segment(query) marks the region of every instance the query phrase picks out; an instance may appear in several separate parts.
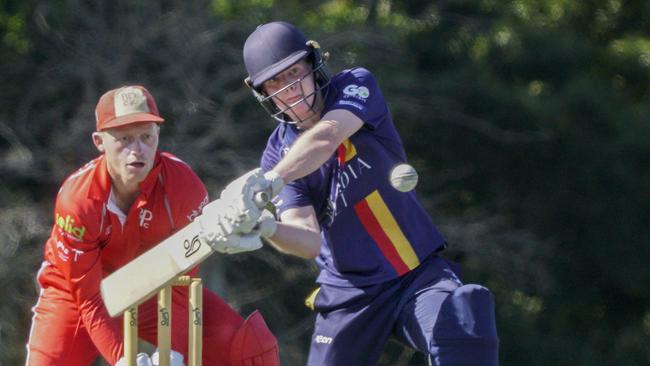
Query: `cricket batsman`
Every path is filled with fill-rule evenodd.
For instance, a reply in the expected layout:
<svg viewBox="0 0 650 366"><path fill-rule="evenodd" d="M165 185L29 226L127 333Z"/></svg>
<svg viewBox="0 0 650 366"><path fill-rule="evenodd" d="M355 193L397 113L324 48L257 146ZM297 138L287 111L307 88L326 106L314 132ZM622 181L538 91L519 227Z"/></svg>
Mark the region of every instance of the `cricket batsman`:
<svg viewBox="0 0 650 366"><path fill-rule="evenodd" d="M160 126L163 122L153 97L143 86L133 85L111 90L102 95L96 107L96 131L92 135L93 143L101 154L68 177L60 188L56 200L51 234L45 245L44 258L37 277L41 292L35 306L27 349L26 366L89 366L100 355L111 365L124 365L122 318L110 318L100 295L100 280L197 218L208 201L207 191L202 182L188 165L173 155L158 151ZM245 320L212 291L203 289L203 365L246 365L279 366L277 342L259 313L255 312ZM172 297L172 366L182 366L187 359L188 329L187 287L174 287ZM155 296L139 306L139 336L151 344L156 345L157 306ZM158 357L143 353L138 355L138 366L158 364ZM237 252L240 242L233 240L214 250ZM188 273L196 277L199 270L196 266Z"/></svg>
<svg viewBox="0 0 650 366"><path fill-rule="evenodd" d="M317 366L375 365L390 336L429 356L431 365L454 366L492 366L498 364L498 342L492 293L483 286L462 283L456 266L438 255L448 245L423 208L414 191L400 192L389 183L389 173L393 167L406 162L405 151L377 82L371 72L361 67L354 67L330 76L325 66L325 58L316 42L310 41L294 26L285 22L271 22L257 27L244 43L243 56L248 75L245 81L258 101L279 124L271 134L261 160L261 170L250 173L256 177L239 186L230 186L221 196L242 201L253 208L249 192L265 188L273 193L280 217L274 228L264 234L273 246L283 252L316 261L321 270L317 280L319 287L308 300L317 314L307 365ZM259 220L258 215L251 215L248 221Z"/></svg>

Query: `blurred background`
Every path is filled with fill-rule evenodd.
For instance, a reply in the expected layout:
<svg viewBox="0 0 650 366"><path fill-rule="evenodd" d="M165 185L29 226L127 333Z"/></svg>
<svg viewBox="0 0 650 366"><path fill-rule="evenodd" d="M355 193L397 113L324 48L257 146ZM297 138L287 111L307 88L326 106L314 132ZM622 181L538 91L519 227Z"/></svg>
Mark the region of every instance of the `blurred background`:
<svg viewBox="0 0 650 366"><path fill-rule="evenodd" d="M204 180L213 198L232 179L257 165L267 137L275 125L244 87L241 48L247 36L259 23L282 19L296 24L331 53L330 71L357 65L371 69L379 81L411 161L420 173L419 196L451 245L445 256L464 265L464 282L485 284L495 293L501 365L650 365L650 2L615 0L442 0L438 1L366 0L224 0L162 1L0 0L0 365L22 365L33 305L37 297L35 276L53 220L53 202L60 183L75 169L97 155L89 137L94 128L94 107L101 93L128 83L143 84L152 92L165 119L160 146L188 162ZM244 316L259 308L280 341L283 365L304 365L314 317L303 304L317 273L315 264L266 249L233 256L214 255L202 266L206 282ZM425 358L392 341L382 356L380 365L422 365Z"/></svg>

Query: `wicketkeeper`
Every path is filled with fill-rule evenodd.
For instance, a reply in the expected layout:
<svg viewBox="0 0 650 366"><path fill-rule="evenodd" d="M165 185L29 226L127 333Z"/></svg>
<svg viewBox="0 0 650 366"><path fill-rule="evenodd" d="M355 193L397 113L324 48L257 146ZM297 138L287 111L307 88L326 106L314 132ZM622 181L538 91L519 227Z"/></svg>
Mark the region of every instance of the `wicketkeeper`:
<svg viewBox="0 0 650 366"><path fill-rule="evenodd" d="M92 135L93 142L101 154L68 177L60 188L56 201L51 235L45 245L44 259L37 278L41 289L38 302L33 309L33 319L28 343L26 364L32 366L88 366L100 355L112 365L123 365L123 338L121 318L110 318L100 295L100 280L186 225L197 217L208 202L207 192L202 182L188 165L173 155L158 151L160 125L164 122L151 95L143 86L126 86L106 92L96 106L96 131ZM246 321L213 292L203 289L203 365L246 365L279 366L277 342L259 313L255 311ZM172 365L181 366L187 358L188 336L187 287L174 287L172 297ZM140 338L156 345L157 306L155 296L138 307ZM152 365L149 355L138 354L138 365ZM227 251L225 247L217 242L214 250ZM197 277L198 267L188 273ZM153 365L158 361L154 353Z"/></svg>
<svg viewBox="0 0 650 366"><path fill-rule="evenodd" d="M389 172L395 165L406 162L405 151L377 82L371 72L361 67L351 68L330 76L325 67L326 56L316 42L308 41L298 29L286 22L272 22L258 27L245 42L243 56L248 75L246 82L259 102L279 124L271 134L261 160L261 171L255 171L238 186L234 183L221 196L250 206L248 220L242 220L242 226L252 227L258 213L250 199L251 193L263 188L275 195L280 221L264 233L272 244L283 252L310 259L315 258L321 270L317 280L319 289L309 301L317 315L308 361L313 366L375 365L389 337L393 336L405 344L428 355L433 365L498 365L498 339L496 330L493 297L486 287L461 282L456 266L439 256L447 244L423 208L414 191L400 192L390 185Z"/></svg>

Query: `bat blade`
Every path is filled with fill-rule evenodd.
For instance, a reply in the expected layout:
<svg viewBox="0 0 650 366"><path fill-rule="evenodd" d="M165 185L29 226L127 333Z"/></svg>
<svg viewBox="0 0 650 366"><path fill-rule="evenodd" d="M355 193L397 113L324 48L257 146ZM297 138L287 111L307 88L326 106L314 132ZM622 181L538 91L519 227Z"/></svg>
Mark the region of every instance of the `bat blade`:
<svg viewBox="0 0 650 366"><path fill-rule="evenodd" d="M213 251L209 245L199 237L200 229L198 222L194 221L168 238L103 279L100 286L101 294L105 305L110 315L115 316L122 314L128 308L148 298L169 282L206 259Z"/></svg>

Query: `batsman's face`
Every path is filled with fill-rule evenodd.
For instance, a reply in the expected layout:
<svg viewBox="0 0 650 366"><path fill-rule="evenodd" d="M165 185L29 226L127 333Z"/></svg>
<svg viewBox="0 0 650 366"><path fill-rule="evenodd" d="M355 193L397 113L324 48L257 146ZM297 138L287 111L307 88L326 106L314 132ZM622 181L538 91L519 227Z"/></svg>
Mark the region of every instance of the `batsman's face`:
<svg viewBox="0 0 650 366"><path fill-rule="evenodd" d="M305 60L301 60L279 74L263 83L263 88L266 94L272 97L273 102L282 110L287 110L286 114L290 116L293 121L302 121L310 118L317 112L313 108L316 96L315 89L315 84L311 64Z"/></svg>
<svg viewBox="0 0 650 366"><path fill-rule="evenodd" d="M107 166L112 179L117 180L127 186L132 186L136 185L144 180L152 168L154 162L159 140L159 127L156 123L150 122L144 123L137 123L109 129L99 132L93 133L93 140L99 151L104 153L107 162Z"/></svg>

